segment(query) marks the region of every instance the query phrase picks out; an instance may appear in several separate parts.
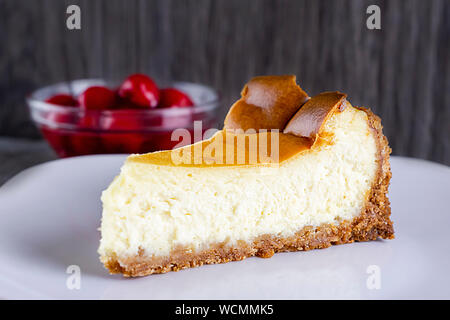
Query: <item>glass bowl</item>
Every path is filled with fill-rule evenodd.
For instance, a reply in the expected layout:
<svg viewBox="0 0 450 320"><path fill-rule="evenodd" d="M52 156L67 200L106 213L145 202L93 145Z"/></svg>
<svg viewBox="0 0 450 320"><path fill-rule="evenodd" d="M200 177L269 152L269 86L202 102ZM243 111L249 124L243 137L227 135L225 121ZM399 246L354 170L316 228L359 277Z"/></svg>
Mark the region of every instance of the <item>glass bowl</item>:
<svg viewBox="0 0 450 320"><path fill-rule="evenodd" d="M60 157L67 157L92 154L125 153L143 153L169 149L197 141L193 140L187 142L184 138L181 144L178 139L179 135L171 136L174 130L182 128L188 130L191 137L203 136L206 130L217 127L217 116L220 105L218 93L213 89L204 85L186 82L174 82L163 87L174 87L186 93L194 103L193 107L141 109L84 110L78 107L58 106L44 101L55 94L69 93L76 97L90 86L106 86L112 89L118 85L99 79L84 79L51 85L34 91L26 100L33 120L41 131L44 137ZM195 122L196 133L194 136L194 123ZM196 132L201 130L201 136Z"/></svg>

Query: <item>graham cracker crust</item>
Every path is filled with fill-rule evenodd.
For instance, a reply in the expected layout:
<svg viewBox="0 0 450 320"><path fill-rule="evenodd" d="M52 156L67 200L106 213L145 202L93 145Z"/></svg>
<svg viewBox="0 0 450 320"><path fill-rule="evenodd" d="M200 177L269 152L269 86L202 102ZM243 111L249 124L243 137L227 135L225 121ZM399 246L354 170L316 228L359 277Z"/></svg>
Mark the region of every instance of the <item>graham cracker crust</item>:
<svg viewBox="0 0 450 320"><path fill-rule="evenodd" d="M119 257L102 256L102 261L111 274L121 273L126 277L136 277L159 273L163 273L201 266L205 264L215 264L241 260L254 256L265 258L271 258L275 252L301 251L326 248L332 245L351 243L357 241L369 241L379 239L394 239L393 223L390 219L391 209L387 195L391 174L389 159L391 151L386 138L383 134L380 118L367 109L358 108L367 113L369 122L377 142L379 157L379 165L376 178L370 191L365 205L360 215L351 221L342 221L338 226L326 224L316 227L307 226L298 231L294 236L284 238L271 235L264 235L257 238L251 243L241 241L232 247L220 243L212 245L206 250L199 252L193 252L182 247L177 248L167 257L147 257L141 249L138 255L124 259Z"/></svg>

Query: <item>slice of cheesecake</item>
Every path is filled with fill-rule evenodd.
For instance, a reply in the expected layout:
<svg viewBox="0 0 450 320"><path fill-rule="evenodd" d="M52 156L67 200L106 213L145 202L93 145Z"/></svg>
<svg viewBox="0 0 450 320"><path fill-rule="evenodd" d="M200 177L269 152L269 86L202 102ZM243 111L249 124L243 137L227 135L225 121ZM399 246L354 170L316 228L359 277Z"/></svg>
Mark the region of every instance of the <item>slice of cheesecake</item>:
<svg viewBox="0 0 450 320"><path fill-rule="evenodd" d="M387 194L390 177L389 155L390 149L382 131L380 119L367 109L353 107L346 99L346 95L338 92L326 92L311 98L296 84L294 76L269 76L255 78L248 83L242 92L242 98L233 105L225 121L225 127L211 138L183 148L128 157L120 172L102 196L103 214L101 229L102 237L99 250L101 260L111 273L121 273L127 276L142 276L210 264L241 260L250 256L271 257L275 252L307 250L327 247L338 244L394 237Z"/></svg>

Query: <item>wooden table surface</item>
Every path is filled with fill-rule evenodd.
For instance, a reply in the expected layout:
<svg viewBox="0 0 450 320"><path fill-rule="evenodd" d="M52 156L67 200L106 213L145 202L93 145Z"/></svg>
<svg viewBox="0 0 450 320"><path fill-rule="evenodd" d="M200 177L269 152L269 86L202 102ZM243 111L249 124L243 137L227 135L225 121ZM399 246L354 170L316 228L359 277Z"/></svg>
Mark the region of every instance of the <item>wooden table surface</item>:
<svg viewBox="0 0 450 320"><path fill-rule="evenodd" d="M0 137L0 186L13 176L21 171L34 165L48 161L57 159L56 155L44 140L34 140Z"/></svg>

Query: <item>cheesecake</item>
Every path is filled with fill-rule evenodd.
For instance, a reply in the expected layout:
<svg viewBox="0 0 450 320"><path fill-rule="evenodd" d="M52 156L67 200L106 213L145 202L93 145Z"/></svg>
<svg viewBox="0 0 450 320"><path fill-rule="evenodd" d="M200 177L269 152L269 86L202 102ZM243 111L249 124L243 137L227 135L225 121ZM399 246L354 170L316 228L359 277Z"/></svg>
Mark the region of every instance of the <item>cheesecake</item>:
<svg viewBox="0 0 450 320"><path fill-rule="evenodd" d="M241 92L241 97L230 109L224 121L224 127L208 139L176 149L139 155L133 154L127 158L119 174L102 194L103 212L101 225L100 260L110 272L133 277L179 270L192 267L240 260L254 256L269 258L276 252L297 251L326 248L332 245L380 239L394 239L394 233L387 194L391 174L389 162L390 149L379 118L368 109L352 106L343 92L324 92L310 98L296 83L295 76L264 76L251 79Z"/></svg>

